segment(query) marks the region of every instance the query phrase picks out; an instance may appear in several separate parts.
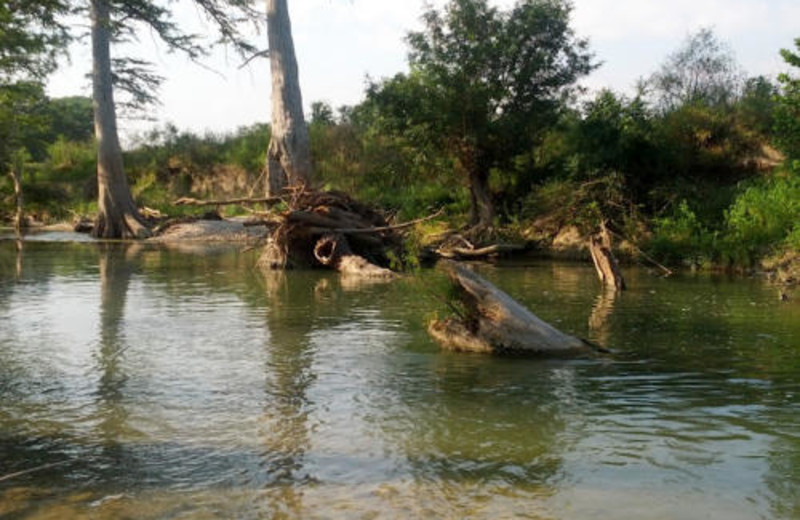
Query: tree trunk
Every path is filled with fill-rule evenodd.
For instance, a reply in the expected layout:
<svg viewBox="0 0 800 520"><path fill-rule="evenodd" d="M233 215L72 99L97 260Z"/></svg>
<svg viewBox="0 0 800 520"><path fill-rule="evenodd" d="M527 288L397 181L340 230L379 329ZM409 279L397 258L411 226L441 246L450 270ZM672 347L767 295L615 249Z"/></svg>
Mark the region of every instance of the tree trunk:
<svg viewBox="0 0 800 520"><path fill-rule="evenodd" d="M470 225L475 227L486 228L491 227L493 222L494 214L493 206L489 192L488 180L489 176L488 171L483 171L479 169L470 173L470 194L471 198Z"/></svg>
<svg viewBox="0 0 800 520"><path fill-rule="evenodd" d="M589 238L589 249L599 278L604 285L620 291L625 290L626 286L625 280L618 262L612 251L610 235L604 221L600 227L600 233Z"/></svg>
<svg viewBox="0 0 800 520"><path fill-rule="evenodd" d="M97 164L98 199L98 215L92 236L102 238L146 238L151 234L138 211L132 197L123 166L122 153L118 135L113 91L110 49L110 13L109 0L91 0L90 8L93 61L93 70L92 74L95 135L98 149Z"/></svg>
<svg viewBox="0 0 800 520"><path fill-rule="evenodd" d="M270 62L272 82L272 114L271 137L267 155L267 173L268 195L272 196L279 195L285 187L306 186L310 184L311 170L310 142L307 125L304 118L301 92L299 83L297 62L293 42L287 0L267 0L268 32Z"/></svg>
<svg viewBox="0 0 800 520"><path fill-rule="evenodd" d="M494 215L494 210L489 191L489 167L484 159L484 155L476 146L465 139L460 148L459 160L463 169L468 175L471 202L469 223L471 227L487 228L492 226Z"/></svg>
<svg viewBox="0 0 800 520"><path fill-rule="evenodd" d="M14 220L14 227L16 232L20 233L25 226L23 200L23 195L21 183L22 169L22 165L20 160L15 158L10 174L13 183L15 202L16 212Z"/></svg>

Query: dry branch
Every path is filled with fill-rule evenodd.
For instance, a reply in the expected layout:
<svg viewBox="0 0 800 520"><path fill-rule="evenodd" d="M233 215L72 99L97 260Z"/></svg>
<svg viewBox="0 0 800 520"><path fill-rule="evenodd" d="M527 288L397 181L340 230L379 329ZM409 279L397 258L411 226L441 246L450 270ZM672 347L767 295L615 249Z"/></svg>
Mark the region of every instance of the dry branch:
<svg viewBox="0 0 800 520"><path fill-rule="evenodd" d="M437 249L436 253L445 258L461 258L470 259L479 258L524 250L526 246L519 244L497 244L489 246L475 249L457 247L447 248L441 249Z"/></svg>
<svg viewBox="0 0 800 520"><path fill-rule="evenodd" d="M173 202L173 205L182 206L219 206L230 205L253 204L261 204L274 205L286 201L286 198L282 197L245 198L222 200L206 200L196 199L189 197L182 197Z"/></svg>

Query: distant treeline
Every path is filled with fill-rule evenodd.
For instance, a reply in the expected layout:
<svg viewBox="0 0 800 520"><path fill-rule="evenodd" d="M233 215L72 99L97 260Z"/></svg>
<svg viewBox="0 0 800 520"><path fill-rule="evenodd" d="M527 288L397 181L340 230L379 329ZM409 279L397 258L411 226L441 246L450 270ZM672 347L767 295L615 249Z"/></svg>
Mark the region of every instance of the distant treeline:
<svg viewBox="0 0 800 520"><path fill-rule="evenodd" d="M315 182L326 188L343 190L410 220L444 207L456 226L468 223L475 204L467 158L486 162L493 226L507 233L547 239L569 225L587 234L603 220L665 263L749 267L766 256L800 248L800 81L790 73L777 78L745 77L728 48L707 29L693 35L629 96L608 89L589 95L576 90L562 96L539 117L520 125L508 116L512 106L500 104L484 118L470 118L469 103L495 93L479 91L464 99L448 99L449 92L461 92L430 71L442 57L418 55L409 72L368 85L363 103L336 109L322 102L314 103L309 118ZM262 174L270 130L264 123L225 134L194 135L169 125L135 137L124 157L133 192L139 204L175 214L170 202L180 196L237 196L264 193ZM90 99L42 99L38 122L26 143L24 179L28 209L40 218L68 218L71 213L91 213L94 203L95 165ZM0 181L0 210L10 215L12 203L9 183ZM463 153L473 134L489 145ZM800 65L798 54L784 50L788 70ZM477 127L465 133L458 125Z"/></svg>

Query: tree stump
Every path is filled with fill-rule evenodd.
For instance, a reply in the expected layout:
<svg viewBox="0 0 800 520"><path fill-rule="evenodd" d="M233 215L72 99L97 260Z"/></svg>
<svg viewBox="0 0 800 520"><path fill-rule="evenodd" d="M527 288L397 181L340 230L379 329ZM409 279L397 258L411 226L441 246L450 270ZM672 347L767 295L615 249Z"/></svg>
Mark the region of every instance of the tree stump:
<svg viewBox="0 0 800 520"><path fill-rule="evenodd" d="M617 260L612 251L610 235L605 222L600 225L600 232L590 237L589 242L589 249L599 278L603 284L621 291L626 289L626 284L621 269Z"/></svg>

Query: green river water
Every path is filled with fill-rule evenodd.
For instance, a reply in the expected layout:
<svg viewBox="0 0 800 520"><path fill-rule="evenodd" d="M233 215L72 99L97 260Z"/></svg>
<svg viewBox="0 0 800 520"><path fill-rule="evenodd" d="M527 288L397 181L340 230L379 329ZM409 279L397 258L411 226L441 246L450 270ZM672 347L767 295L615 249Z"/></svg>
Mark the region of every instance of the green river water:
<svg viewBox="0 0 800 520"><path fill-rule="evenodd" d="M253 269L257 253L232 249L28 241L18 253L12 240L0 241L0 519L452 518L613 519L800 519L800 301L779 302L776 289L760 279L685 274L665 279L643 269L627 269L630 290L618 297L602 293L591 265L539 261L478 267L479 272L557 327L614 349L613 356L559 361L442 353L425 333L425 321L444 308L445 277L434 269L388 284L359 284L325 272L260 273Z"/></svg>

